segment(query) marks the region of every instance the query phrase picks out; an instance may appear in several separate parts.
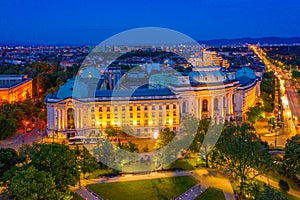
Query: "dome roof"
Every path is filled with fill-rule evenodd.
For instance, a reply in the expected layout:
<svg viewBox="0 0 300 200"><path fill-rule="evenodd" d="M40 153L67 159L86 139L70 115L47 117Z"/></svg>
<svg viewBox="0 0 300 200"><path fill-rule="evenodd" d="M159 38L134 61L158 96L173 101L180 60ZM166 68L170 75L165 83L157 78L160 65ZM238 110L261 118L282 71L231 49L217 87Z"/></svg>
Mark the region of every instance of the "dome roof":
<svg viewBox="0 0 300 200"><path fill-rule="evenodd" d="M87 96L88 92L88 86L81 82L76 82L76 88L74 88L75 80L73 79L68 79L66 83L63 85L61 85L57 93L57 98L64 99L74 97L78 97L78 98L82 97Z"/></svg>
<svg viewBox="0 0 300 200"><path fill-rule="evenodd" d="M246 77L249 79L256 79L256 76L253 70L247 67L242 67L241 69L236 72L236 78L239 80Z"/></svg>
<svg viewBox="0 0 300 200"><path fill-rule="evenodd" d="M241 85L246 85L256 80L256 76L254 71L251 69L247 67L242 67L241 69L236 72L236 77L238 81L239 81Z"/></svg>

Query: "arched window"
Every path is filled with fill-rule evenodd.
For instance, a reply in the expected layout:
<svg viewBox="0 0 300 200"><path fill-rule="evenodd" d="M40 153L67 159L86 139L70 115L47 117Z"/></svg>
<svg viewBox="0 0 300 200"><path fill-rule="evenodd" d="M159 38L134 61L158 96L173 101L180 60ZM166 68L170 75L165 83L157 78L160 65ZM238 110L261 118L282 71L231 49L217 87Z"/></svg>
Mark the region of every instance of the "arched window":
<svg viewBox="0 0 300 200"><path fill-rule="evenodd" d="M218 107L219 101L216 97L214 100L214 110L218 110Z"/></svg>
<svg viewBox="0 0 300 200"><path fill-rule="evenodd" d="M74 110L73 108L69 108L68 110L67 108L67 128L69 129L73 129L75 128L74 117Z"/></svg>
<svg viewBox="0 0 300 200"><path fill-rule="evenodd" d="M202 111L204 112L208 111L208 101L206 99L202 101Z"/></svg>

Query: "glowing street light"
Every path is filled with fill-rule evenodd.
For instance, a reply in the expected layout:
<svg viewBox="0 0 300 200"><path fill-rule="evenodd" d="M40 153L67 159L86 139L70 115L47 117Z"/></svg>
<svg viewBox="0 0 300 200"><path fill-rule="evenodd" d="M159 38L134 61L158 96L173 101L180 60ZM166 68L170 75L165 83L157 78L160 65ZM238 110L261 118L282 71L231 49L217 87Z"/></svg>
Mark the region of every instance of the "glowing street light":
<svg viewBox="0 0 300 200"><path fill-rule="evenodd" d="M158 131L154 132L153 137L154 139L158 139L158 132L156 132Z"/></svg>

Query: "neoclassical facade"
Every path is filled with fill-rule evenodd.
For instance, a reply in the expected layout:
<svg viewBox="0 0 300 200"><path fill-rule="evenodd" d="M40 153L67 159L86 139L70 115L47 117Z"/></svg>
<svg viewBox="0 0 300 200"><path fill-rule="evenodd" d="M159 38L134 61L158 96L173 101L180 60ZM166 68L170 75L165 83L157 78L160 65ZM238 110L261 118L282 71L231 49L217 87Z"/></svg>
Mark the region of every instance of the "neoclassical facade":
<svg viewBox="0 0 300 200"><path fill-rule="evenodd" d="M96 90L92 96L83 96L77 97L74 94L74 79L70 79L65 85L61 86L57 93L47 95L45 102L47 104L48 124L47 130L49 135L56 134L62 137L68 137L78 135L83 135L93 133L103 133L99 130L102 130L109 126L120 128L138 137L152 137L154 132L156 132L163 127L168 127L176 132L178 130L182 117L186 114L190 114L198 119L207 118L211 118L214 123L219 123L225 120L234 120L241 121L249 108L254 105L260 90L260 82L251 69L247 68L243 68L236 72L221 71L220 67L200 67L195 69L187 76L182 76L166 74L157 74L152 78L148 79L150 83L148 88L142 88L134 90L129 89L123 90ZM164 84L155 85L155 80L164 80ZM90 88L83 86L78 90L87 92Z"/></svg>

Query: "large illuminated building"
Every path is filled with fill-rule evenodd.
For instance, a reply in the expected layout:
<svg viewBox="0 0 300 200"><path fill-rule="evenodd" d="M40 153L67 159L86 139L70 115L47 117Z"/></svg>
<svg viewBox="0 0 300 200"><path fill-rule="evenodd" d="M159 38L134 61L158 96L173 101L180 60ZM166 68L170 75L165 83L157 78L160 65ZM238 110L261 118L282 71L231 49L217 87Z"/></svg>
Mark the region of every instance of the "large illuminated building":
<svg viewBox="0 0 300 200"><path fill-rule="evenodd" d="M108 126L119 128L128 132L132 131L138 137L150 137L162 127L170 127L171 130L177 131L182 118L186 114L190 114L198 119L207 118L211 118L214 123L219 123L225 120L232 121L241 121L249 108L254 105L260 90L260 82L251 69L247 68L243 68L236 72L221 71L221 67L211 67L207 66L195 68L188 76L179 76L167 74L157 74L149 78L149 87L134 90L130 89L116 90L99 89L95 91L93 96L77 98L74 97L74 79L69 79L65 85L62 85L57 93L47 95L45 102L47 104L48 126L48 135L56 134L61 137L69 137L77 135L94 134L98 134ZM90 79L96 76L97 84L101 84L101 79L95 68L86 68L84 72L79 75L83 79ZM88 93L90 88L83 85L75 87L82 87L78 90Z"/></svg>
<svg viewBox="0 0 300 200"><path fill-rule="evenodd" d="M9 101L7 102L21 101L25 100L27 97L32 96L32 80L30 77L29 79L27 75L0 75L0 101Z"/></svg>

